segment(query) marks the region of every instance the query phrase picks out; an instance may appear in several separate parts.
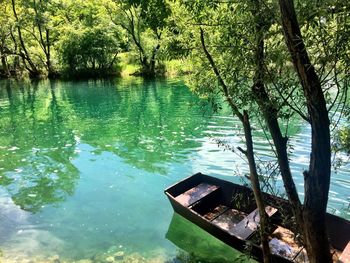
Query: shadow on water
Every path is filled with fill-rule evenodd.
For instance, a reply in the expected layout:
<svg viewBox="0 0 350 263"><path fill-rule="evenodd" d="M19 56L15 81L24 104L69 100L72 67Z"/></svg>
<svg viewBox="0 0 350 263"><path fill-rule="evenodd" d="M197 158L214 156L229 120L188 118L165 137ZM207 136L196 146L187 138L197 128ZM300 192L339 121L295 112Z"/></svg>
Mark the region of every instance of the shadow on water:
<svg viewBox="0 0 350 263"><path fill-rule="evenodd" d="M246 256L235 250L209 234L197 226L176 213L174 213L172 217L170 225L166 234L166 238L176 245L179 249L175 258L168 262L194 263L197 262L210 263L223 262L221 263L238 262L256 262L251 260Z"/></svg>

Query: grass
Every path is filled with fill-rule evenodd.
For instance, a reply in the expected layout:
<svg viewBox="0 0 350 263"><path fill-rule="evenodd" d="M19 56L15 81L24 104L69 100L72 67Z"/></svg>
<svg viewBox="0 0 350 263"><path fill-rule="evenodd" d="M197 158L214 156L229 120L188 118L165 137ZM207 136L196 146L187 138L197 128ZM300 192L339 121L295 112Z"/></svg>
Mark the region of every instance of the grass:
<svg viewBox="0 0 350 263"><path fill-rule="evenodd" d="M164 61L166 72L166 77L177 77L186 75L192 72L192 65L187 61L183 59L178 59L174 60Z"/></svg>
<svg viewBox="0 0 350 263"><path fill-rule="evenodd" d="M175 60L171 60L165 61L163 62L165 66L165 72L164 77L174 78L182 76L189 74L192 70L192 65L185 60L183 59L173 59ZM121 77L126 77L131 75L140 70L140 66L135 58L135 55L128 52L124 52L126 53L120 53L118 56L119 60L120 74Z"/></svg>

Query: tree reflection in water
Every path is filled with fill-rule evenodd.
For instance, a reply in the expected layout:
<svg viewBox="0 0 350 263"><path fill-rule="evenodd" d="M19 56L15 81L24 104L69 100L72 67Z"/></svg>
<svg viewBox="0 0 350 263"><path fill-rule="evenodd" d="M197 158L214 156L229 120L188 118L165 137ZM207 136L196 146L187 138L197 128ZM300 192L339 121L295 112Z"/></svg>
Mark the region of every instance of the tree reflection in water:
<svg viewBox="0 0 350 263"><path fill-rule="evenodd" d="M40 99L37 99L38 88L39 82L23 83L16 90L12 90L13 86L9 80L6 85L8 103L7 114L2 115L0 139L2 147L0 148L2 167L0 183L8 192L16 205L27 211L35 213L48 204L57 204L65 200L66 196L73 194L76 181L79 177L78 170L71 164L70 159L74 156L75 140L73 130L68 128L66 123L62 122L61 107L56 98L54 81L50 83L50 93L40 95Z"/></svg>

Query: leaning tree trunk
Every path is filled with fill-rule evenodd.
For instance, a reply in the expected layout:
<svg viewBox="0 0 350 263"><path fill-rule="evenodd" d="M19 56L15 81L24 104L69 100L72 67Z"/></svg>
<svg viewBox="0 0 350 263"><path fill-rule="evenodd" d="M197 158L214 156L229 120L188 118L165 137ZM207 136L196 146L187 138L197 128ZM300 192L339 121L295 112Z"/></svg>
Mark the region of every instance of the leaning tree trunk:
<svg viewBox="0 0 350 263"><path fill-rule="evenodd" d="M259 211L260 219L260 228L259 228L261 239L263 254L263 259L264 263L269 263L271 260L271 255L268 240L268 235L267 231L268 227L268 217L265 211L265 207L260 186L259 181L256 165L253 148L253 142L252 138L251 127L248 114L245 110L242 115L232 98L229 94L228 88L219 71L211 55L206 47L204 39L204 31L200 28L200 38L203 50L214 72L218 79L225 97L228 103L232 110L233 114L239 118L243 125L247 149L241 152L247 157L249 166L250 174L250 180L251 182L255 200Z"/></svg>
<svg viewBox="0 0 350 263"><path fill-rule="evenodd" d="M13 60L12 66L9 67L13 69L11 70L15 72L13 73L9 72L12 74L17 75L20 70L20 63L19 59L20 59L18 55L16 55ZM14 53L17 54L18 54L18 47L16 39L12 30L11 28L10 30L10 34L14 47Z"/></svg>
<svg viewBox="0 0 350 263"><path fill-rule="evenodd" d="M22 36L22 32L20 26L18 25L19 21L18 15L17 14L15 0L12 0L12 8L13 12L17 25L17 30L20 44L22 51L23 49L24 54L22 54L22 57L25 65L26 65L25 61L27 61L29 65L29 67L26 67L29 72L31 78L35 78L39 76L40 74L39 70L37 68L31 59L29 54L27 50Z"/></svg>
<svg viewBox="0 0 350 263"><path fill-rule="evenodd" d="M246 144L247 150L246 148L245 154L248 160L249 167L250 173L250 179L256 203L259 211L260 217L260 233L263 252L263 263L270 263L271 259L271 256L268 239L269 234L268 233L268 217L265 211L265 207L260 186L258 175L257 168L254 155L253 146L252 133L248 113L244 110L243 119L243 124Z"/></svg>
<svg viewBox="0 0 350 263"><path fill-rule="evenodd" d="M304 223L304 240L310 261L313 263L332 262L325 221L330 181L331 167L331 155L330 140L329 119L324 96L319 79L311 62L304 44L294 8L294 4L292 0L279 0L279 4L282 18L282 24L286 42L296 71L298 74L304 93L307 105L312 131L312 137L311 152L309 170L304 173L305 194L303 215Z"/></svg>
<svg viewBox="0 0 350 263"><path fill-rule="evenodd" d="M36 16L36 22L39 34L39 38L38 40L41 47L45 55L46 61L45 60L45 65L47 69L48 76L49 78L53 78L57 77L57 73L54 69L52 65L51 56L51 49L50 34L50 30L47 28L43 28L41 19L39 19L39 15L38 8L36 1L34 0L34 9ZM42 0L39 0L40 4L42 4ZM43 12L42 9L41 12Z"/></svg>
<svg viewBox="0 0 350 263"><path fill-rule="evenodd" d="M48 77L52 79L56 78L60 75L59 74L52 63L51 58L51 47L50 34L50 30L48 29L45 30L46 34L46 51L47 49L46 56L46 63L48 71Z"/></svg>
<svg viewBox="0 0 350 263"><path fill-rule="evenodd" d="M251 12L254 17L255 40L254 61L255 66L254 79L254 83L252 87L252 93L257 104L263 115L273 141L277 155L277 159L283 182L292 210L294 216L298 224L301 225L303 221L302 214L302 207L299 199L297 190L291 174L287 150L287 138L283 136L278 122L277 111L266 90L264 82L265 69L264 62L265 58L264 45L264 38L270 25L270 21L264 20L262 15L263 7L260 0L252 0L252 8Z"/></svg>

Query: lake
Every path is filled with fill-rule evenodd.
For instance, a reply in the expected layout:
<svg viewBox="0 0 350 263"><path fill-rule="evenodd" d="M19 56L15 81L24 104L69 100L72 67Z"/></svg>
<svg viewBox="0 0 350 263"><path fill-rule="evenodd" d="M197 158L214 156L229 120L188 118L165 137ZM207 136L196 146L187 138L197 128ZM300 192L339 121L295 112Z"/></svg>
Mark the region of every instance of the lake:
<svg viewBox="0 0 350 263"><path fill-rule="evenodd" d="M237 153L224 146L218 146L218 140L234 147L242 145L242 132L238 121L226 110L215 115L180 81L160 81L148 82L137 79L101 80L73 82L51 81L30 82L0 81L0 262L111 262L111 255L117 262L230 262L241 255L174 213L163 192L164 188L196 172L205 173L238 183L244 183L243 174L248 172L245 160ZM290 122L292 151L290 155L293 174L301 197L303 193L302 171L307 168L310 145L310 127L296 118ZM350 165L346 162L333 173L329 201L329 211L349 219L350 185ZM256 141L255 148L263 162L274 160L269 144L264 140L263 131L255 129ZM277 177L274 183L276 188L282 190L281 180ZM339 156L345 160L347 156Z"/></svg>

